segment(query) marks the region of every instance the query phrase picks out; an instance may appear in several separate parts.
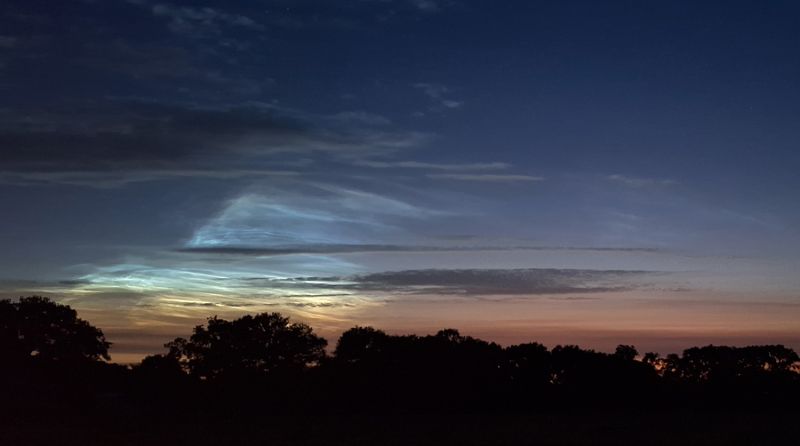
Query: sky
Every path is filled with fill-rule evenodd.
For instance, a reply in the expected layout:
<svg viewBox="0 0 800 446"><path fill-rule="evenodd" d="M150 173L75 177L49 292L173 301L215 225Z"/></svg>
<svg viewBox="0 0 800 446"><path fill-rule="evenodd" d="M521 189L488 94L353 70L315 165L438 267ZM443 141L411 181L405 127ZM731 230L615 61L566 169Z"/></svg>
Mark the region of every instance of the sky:
<svg viewBox="0 0 800 446"><path fill-rule="evenodd" d="M575 344L608 352L621 342L664 354L707 343L740 345L774 343L800 347L800 3L789 1L695 1L265 0L194 1L128 0L5 0L0 11L0 298L40 294L68 304L106 333L114 361L136 361L213 315L230 318L254 312L278 311L306 323L331 341L352 325L371 325L393 333L429 333L447 327L500 343Z"/></svg>

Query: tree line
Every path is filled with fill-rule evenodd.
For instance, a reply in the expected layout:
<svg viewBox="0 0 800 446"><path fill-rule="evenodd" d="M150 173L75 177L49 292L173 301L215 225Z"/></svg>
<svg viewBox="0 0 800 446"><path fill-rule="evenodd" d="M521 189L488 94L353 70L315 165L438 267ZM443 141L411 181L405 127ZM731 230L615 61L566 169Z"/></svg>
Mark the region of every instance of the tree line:
<svg viewBox="0 0 800 446"><path fill-rule="evenodd" d="M737 347L707 345L664 356L649 351L642 354L632 345L619 345L614 353L599 352L572 345L560 345L551 349L534 342L503 347L447 328L432 335L391 335L372 327L354 327L344 332L328 354L328 343L306 324L295 322L278 313L265 313L229 320L211 317L185 338L177 338L165 345L165 352L145 357L139 364L127 366L110 363L109 344L101 330L78 317L74 309L39 296L0 301L0 378L10 385L5 400L24 406L64 404L73 407L147 407L153 410L220 410L226 413L305 410L402 410L530 411L587 407L653 408L682 406L785 408L793 405L800 393L800 358L793 349L780 345Z"/></svg>

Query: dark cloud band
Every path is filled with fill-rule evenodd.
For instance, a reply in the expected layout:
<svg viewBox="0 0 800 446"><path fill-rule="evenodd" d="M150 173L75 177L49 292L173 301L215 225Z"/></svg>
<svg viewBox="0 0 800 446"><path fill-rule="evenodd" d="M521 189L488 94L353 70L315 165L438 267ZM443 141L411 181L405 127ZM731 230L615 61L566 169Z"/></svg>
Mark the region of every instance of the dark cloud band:
<svg viewBox="0 0 800 446"><path fill-rule="evenodd" d="M456 295L474 296L487 295L538 295L580 293L596 293L633 290L647 285L646 279L658 272L629 270L542 269L533 268L517 269L434 269L393 271L344 277L301 277L289 279L269 279L249 278L250 285L258 283L265 287L333 289L354 292L378 292L382 293Z"/></svg>

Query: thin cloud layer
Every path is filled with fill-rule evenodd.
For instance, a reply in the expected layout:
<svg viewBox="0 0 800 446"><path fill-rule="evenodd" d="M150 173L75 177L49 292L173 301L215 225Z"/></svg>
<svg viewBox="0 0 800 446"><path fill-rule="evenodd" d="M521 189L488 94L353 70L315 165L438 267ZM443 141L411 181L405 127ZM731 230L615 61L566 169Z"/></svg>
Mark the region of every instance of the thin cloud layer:
<svg viewBox="0 0 800 446"><path fill-rule="evenodd" d="M336 186L316 184L299 186L294 190L270 189L263 192L244 195L233 200L213 219L195 231L186 248L192 250L224 249L218 252L280 253L305 252L313 253L328 252L346 252L358 246L376 246L400 240L408 240L412 237L402 226L403 222L446 215L442 212L411 204L395 198L368 192Z"/></svg>
<svg viewBox="0 0 800 446"><path fill-rule="evenodd" d="M667 186L678 185L677 181L669 179L661 179L653 178L635 177L618 174L606 176L607 180L625 185L630 187L639 188L653 186Z"/></svg>
<svg viewBox="0 0 800 446"><path fill-rule="evenodd" d="M394 168L413 169L431 170L452 171L462 171L503 170L512 167L509 163L499 162L475 163L452 163L454 164L411 161L388 161L366 160L359 160L354 164L361 166L382 169L390 169Z"/></svg>
<svg viewBox="0 0 800 446"><path fill-rule="evenodd" d="M77 182L83 175L88 185L95 176L102 182L112 175L117 175L121 183L169 177L234 177L267 175L281 170L272 167L300 154L326 154L343 157L391 153L421 145L429 136L419 132L408 132L357 125L328 126L324 118L258 103L216 107L143 101L105 101L101 106L51 111L36 110L24 116L4 111L0 132L0 143L4 148L1 156L0 178L8 183L18 180L62 182ZM138 172L139 178L132 176L130 172Z"/></svg>
<svg viewBox="0 0 800 446"><path fill-rule="evenodd" d="M257 256L261 257L306 254L336 254L359 253L426 253L449 252L472 252L477 253L489 251L569 251L633 253L655 253L660 251L655 248L616 247L574 247L507 245L483 245L469 246L447 245L401 245L379 244L324 244L306 243L301 245L279 244L269 247L259 246L225 245L199 246L191 246L177 249L176 252L191 253L248 256Z"/></svg>
<svg viewBox="0 0 800 446"><path fill-rule="evenodd" d="M151 8L153 14L158 17L166 17L169 21L169 27L172 31L180 34L209 33L220 34L220 26L225 25L260 30L264 27L251 18L243 15L229 13L209 7L195 8L197 7L178 6L168 3L154 3ZM139 3L146 4L143 0L139 0Z"/></svg>
<svg viewBox="0 0 800 446"><path fill-rule="evenodd" d="M544 181L545 177L538 176L514 174L454 174L448 173L446 174L428 174L428 177L434 179L453 180L462 181L485 182L531 182Z"/></svg>
<svg viewBox="0 0 800 446"><path fill-rule="evenodd" d="M424 270L393 271L345 277L307 277L288 280L273 280L269 283L279 283L287 286L312 284L317 287L326 287L354 292L372 292L408 294L432 294L472 296L481 295L536 295L582 293L594 293L628 291L644 286L643 280L655 273L650 271L594 270L564 269L430 269Z"/></svg>
<svg viewBox="0 0 800 446"><path fill-rule="evenodd" d="M465 102L453 99L451 98L452 89L445 85L437 83L416 83L412 86L421 91L430 99L431 103L430 107L428 109L429 112L441 112L450 109L456 109L462 107Z"/></svg>

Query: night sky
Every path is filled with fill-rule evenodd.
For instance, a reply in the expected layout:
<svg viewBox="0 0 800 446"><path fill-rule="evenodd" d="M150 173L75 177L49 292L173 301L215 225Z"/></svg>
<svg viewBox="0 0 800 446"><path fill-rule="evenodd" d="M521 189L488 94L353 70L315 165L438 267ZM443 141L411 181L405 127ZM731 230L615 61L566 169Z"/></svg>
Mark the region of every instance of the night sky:
<svg viewBox="0 0 800 446"><path fill-rule="evenodd" d="M43 294L70 305L108 335L115 361L135 361L215 314L224 317L275 310L307 323L330 340L353 325L371 325L395 333L428 333L447 327L503 344L535 340L549 345L573 343L606 351L623 342L667 354L693 345L777 343L800 347L800 5L792 1L674 1L264 0L165 2L158 0L4 0L0 14L0 297Z"/></svg>

